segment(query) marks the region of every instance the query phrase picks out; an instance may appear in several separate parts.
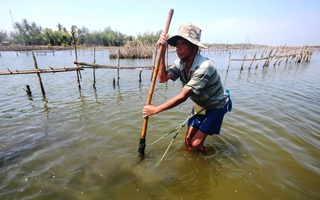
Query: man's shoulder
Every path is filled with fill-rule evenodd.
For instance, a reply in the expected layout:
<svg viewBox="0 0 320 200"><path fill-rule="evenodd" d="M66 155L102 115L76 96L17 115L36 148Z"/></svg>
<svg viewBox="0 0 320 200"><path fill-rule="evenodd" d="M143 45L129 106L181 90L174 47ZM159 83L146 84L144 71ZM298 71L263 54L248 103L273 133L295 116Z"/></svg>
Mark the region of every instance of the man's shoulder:
<svg viewBox="0 0 320 200"><path fill-rule="evenodd" d="M199 65L209 66L213 66L213 61L208 58L204 56L199 53L196 55L196 59L195 59L197 63L197 65L201 66Z"/></svg>

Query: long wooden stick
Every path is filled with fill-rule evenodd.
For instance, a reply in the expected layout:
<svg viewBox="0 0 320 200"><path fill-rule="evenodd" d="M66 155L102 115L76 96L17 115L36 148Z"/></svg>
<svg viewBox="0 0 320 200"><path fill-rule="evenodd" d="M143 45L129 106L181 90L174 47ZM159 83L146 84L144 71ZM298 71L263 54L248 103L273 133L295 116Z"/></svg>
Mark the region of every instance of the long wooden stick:
<svg viewBox="0 0 320 200"><path fill-rule="evenodd" d="M44 99L45 97L45 92L42 81L40 73L37 73L37 75L40 86L42 93ZM34 53L32 50L32 55L34 62L34 66L37 71L38 69L38 67L36 59L34 55Z"/></svg>
<svg viewBox="0 0 320 200"><path fill-rule="evenodd" d="M148 97L146 105L150 105L151 103L153 93L159 67L160 61L161 52L163 51L163 47L164 46L160 45L159 50L157 57L156 65L154 70L150 87L148 95ZM141 133L139 147L138 151L140 159L144 157L145 145L146 147L145 140L147 130L148 118L149 117L145 117L143 123L142 131ZM166 34L168 33L169 28L173 14L174 10L172 9L170 9L166 23L163 33Z"/></svg>
<svg viewBox="0 0 320 200"><path fill-rule="evenodd" d="M82 68L97 68L114 69L152 69L155 67L151 66L135 66L137 67L133 66L112 66L108 65L94 64L85 62L75 61L74 60L74 64L77 64L82 66Z"/></svg>
<svg viewBox="0 0 320 200"><path fill-rule="evenodd" d="M20 70L14 70L6 69L9 71L4 71L0 72L0 75L10 75L23 74L27 74L44 73L49 73L64 72L80 70L85 70L81 67L66 67L62 68L54 68L42 69L38 69Z"/></svg>

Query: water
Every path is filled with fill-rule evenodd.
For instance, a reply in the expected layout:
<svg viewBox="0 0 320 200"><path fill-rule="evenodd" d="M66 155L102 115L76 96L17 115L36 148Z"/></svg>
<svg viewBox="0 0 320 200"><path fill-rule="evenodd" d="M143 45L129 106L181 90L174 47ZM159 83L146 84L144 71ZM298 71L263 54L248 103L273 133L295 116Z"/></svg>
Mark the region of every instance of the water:
<svg viewBox="0 0 320 200"><path fill-rule="evenodd" d="M214 60L225 87L231 91L234 107L231 113L226 115L220 136L207 137L205 144L207 152L204 156L194 152L184 152L184 127L180 132L163 161L156 166L172 138L171 135L154 145L147 145L145 159L141 162L137 153L143 120L141 110L146 101L150 84L151 70L143 70L142 75L142 82L139 83L139 70L120 70L120 86L113 87L112 82L118 71L109 69L96 69L96 90L92 86L92 69L82 70L82 90L78 90L75 72L41 74L47 98L42 97L36 74L25 75L1 76L0 111L0 199L7 199L249 199L319 199L320 171L319 151L320 145L320 113L319 108L320 92L320 53L315 51L310 63L272 65L268 67L248 70L248 62L243 71L239 71L241 63L233 62L227 73L228 57L227 53L205 53ZM177 107L149 118L146 141L150 143L177 127L187 118L192 102L188 101ZM34 69L32 57L22 53L1 52L0 63L0 71L27 69ZM36 55L39 68L58 67L73 67L74 55L69 50L45 55ZM177 94L181 87L180 82L169 82L165 84L156 84L152 103L157 104L162 103ZM108 60L108 51L97 51L97 64L117 65L116 60ZM151 60L121 60L120 64L128 66L143 66L152 64ZM78 59L84 62L93 62L93 51L80 51ZM23 89L28 83L33 93L32 97L28 97ZM169 55L169 62L173 61L175 55Z"/></svg>

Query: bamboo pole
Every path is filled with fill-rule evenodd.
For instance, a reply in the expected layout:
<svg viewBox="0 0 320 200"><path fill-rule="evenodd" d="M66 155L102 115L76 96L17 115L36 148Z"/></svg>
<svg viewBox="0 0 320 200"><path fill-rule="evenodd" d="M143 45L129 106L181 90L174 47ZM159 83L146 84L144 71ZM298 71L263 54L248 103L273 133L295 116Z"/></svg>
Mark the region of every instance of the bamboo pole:
<svg viewBox="0 0 320 200"><path fill-rule="evenodd" d="M147 100L146 105L150 105L151 103L153 93L159 67L160 63L160 59L161 53L166 49L163 49L163 46L160 46L159 49L159 54L158 52L157 60L154 71L148 95L148 99ZM144 118L141 135L140 136L139 147L138 151L140 159L141 158L143 158L146 144L145 145L148 120L148 117L144 117ZM169 28L171 21L172 16L174 11L172 10L174 9L170 9L166 22L166 24L163 33L166 34L168 33Z"/></svg>
<svg viewBox="0 0 320 200"><path fill-rule="evenodd" d="M254 58L256 59L250 58L246 58L245 61L250 61L254 60L255 61L262 60L266 60L269 58L265 57L263 59L263 55L262 54L261 58ZM244 58L234 58L232 59L231 57L230 61L244 61Z"/></svg>
<svg viewBox="0 0 320 200"><path fill-rule="evenodd" d="M284 59L285 58L289 57L288 56L288 54L289 50L287 48L284 53L284 56L281 56L281 58L279 62L278 63L279 66Z"/></svg>
<svg viewBox="0 0 320 200"><path fill-rule="evenodd" d="M243 66L245 61L246 61L246 58L247 54L245 54L243 60L240 70L240 71L243 70Z"/></svg>
<svg viewBox="0 0 320 200"><path fill-rule="evenodd" d="M74 46L75 56L75 61L78 61L77 47L76 44L75 29L73 26L71 32L73 39ZM78 88L81 89L80 79L81 75L79 70L77 70L77 78ZM80 65L76 64L76 67L79 68L79 66Z"/></svg>
<svg viewBox="0 0 320 200"><path fill-rule="evenodd" d="M120 74L120 49L118 49L117 58L117 83L119 86Z"/></svg>
<svg viewBox="0 0 320 200"><path fill-rule="evenodd" d="M33 96L32 95L32 93L29 85L26 85L26 89L24 89L29 97Z"/></svg>
<svg viewBox="0 0 320 200"><path fill-rule="evenodd" d="M95 69L97 68L94 67L92 68L93 72L92 70L93 76L93 87L95 90L96 86L95 87L96 82ZM94 47L93 56L94 56L93 63L94 65L96 62L95 53L95 49Z"/></svg>
<svg viewBox="0 0 320 200"><path fill-rule="evenodd" d="M275 61L274 66L278 63L277 62L279 62L278 64L278 66L281 61L283 57L286 57L286 45L284 45L280 52L279 51L279 55L275 58L277 58L276 62ZM282 57L283 52L284 54Z"/></svg>
<svg viewBox="0 0 320 200"><path fill-rule="evenodd" d="M281 56L281 52L279 52L279 55L275 57L276 59L276 60L273 65L276 66L276 65L278 61Z"/></svg>
<svg viewBox="0 0 320 200"><path fill-rule="evenodd" d="M264 64L263 63L263 67L268 66L269 65L269 61L271 57L271 55L273 51L274 50L270 50L270 51Z"/></svg>
<svg viewBox="0 0 320 200"><path fill-rule="evenodd" d="M280 49L276 49L276 50L273 54L273 55L269 57L267 65L269 66L269 65L275 56L276 54L279 50Z"/></svg>
<svg viewBox="0 0 320 200"><path fill-rule="evenodd" d="M74 64L77 64L83 66L78 68L81 68L79 69L84 68L97 68L114 69L152 69L155 67L151 66L141 66L137 67L131 66L115 66L105 65L95 64L83 62L78 61L74 61Z"/></svg>
<svg viewBox="0 0 320 200"><path fill-rule="evenodd" d="M139 82L140 84L142 80L141 75L143 70L141 69L140 68L139 77Z"/></svg>
<svg viewBox="0 0 320 200"><path fill-rule="evenodd" d="M306 62L309 62L311 59L313 52L314 51L308 51L308 54Z"/></svg>
<svg viewBox="0 0 320 200"><path fill-rule="evenodd" d="M297 54L295 63L300 63L301 61L301 52Z"/></svg>
<svg viewBox="0 0 320 200"><path fill-rule="evenodd" d="M296 56L296 51L295 49L291 57L290 64L292 61Z"/></svg>
<svg viewBox="0 0 320 200"><path fill-rule="evenodd" d="M287 65L289 59L291 55L289 48L287 51L286 61L285 61Z"/></svg>
<svg viewBox="0 0 320 200"><path fill-rule="evenodd" d="M260 58L255 68L256 69L257 69L263 57L263 55L264 51L261 55L261 60Z"/></svg>
<svg viewBox="0 0 320 200"><path fill-rule="evenodd" d="M40 86L43 97L44 99L45 97L45 91L43 86L42 81L40 74L41 73L37 73L37 75ZM34 66L37 71L38 69L38 67L36 59L34 55L34 53L32 50L32 57L34 62Z"/></svg>
<svg viewBox="0 0 320 200"><path fill-rule="evenodd" d="M251 69L251 67L254 61L255 61L256 55L255 53L250 64L249 69Z"/></svg>
<svg viewBox="0 0 320 200"><path fill-rule="evenodd" d="M229 70L231 58L231 52L229 52L228 63L227 72Z"/></svg>
<svg viewBox="0 0 320 200"><path fill-rule="evenodd" d="M21 70L14 70L6 69L9 71L6 71L0 72L0 75L9 75L26 74L44 73L49 73L64 72L80 70L84 70L83 69L82 67L77 68L75 67L66 67L62 68L55 68L43 69L39 69Z"/></svg>

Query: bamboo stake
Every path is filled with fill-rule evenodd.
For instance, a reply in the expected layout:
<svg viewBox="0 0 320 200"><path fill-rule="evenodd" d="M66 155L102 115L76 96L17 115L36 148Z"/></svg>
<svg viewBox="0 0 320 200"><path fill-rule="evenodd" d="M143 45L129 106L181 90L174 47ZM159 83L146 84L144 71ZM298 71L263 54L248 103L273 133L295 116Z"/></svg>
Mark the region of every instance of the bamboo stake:
<svg viewBox="0 0 320 200"><path fill-rule="evenodd" d="M245 53L243 60L240 70L240 71L243 70L243 66L245 61L246 61L246 57L247 55Z"/></svg>
<svg viewBox="0 0 320 200"><path fill-rule="evenodd" d="M227 70L228 71L230 66L231 56L231 52L229 52L229 57L228 61L229 59Z"/></svg>
<svg viewBox="0 0 320 200"><path fill-rule="evenodd" d="M273 55L269 57L267 65L269 66L269 65L275 56L279 49L276 49L276 50Z"/></svg>
<svg viewBox="0 0 320 200"><path fill-rule="evenodd" d="M296 50L295 49L291 57L290 63L291 65L292 60L295 58L296 54Z"/></svg>
<svg viewBox="0 0 320 200"><path fill-rule="evenodd" d="M280 62L281 64L281 60L284 59L282 58L286 56L286 52L285 48L286 50L286 46L285 44L279 53L279 56L278 54L277 59L275 63L274 62L274 67L277 63L277 61L278 63L279 61L278 66ZM284 56L281 55L284 53Z"/></svg>
<svg viewBox="0 0 320 200"><path fill-rule="evenodd" d="M300 63L301 61L301 53L298 53L296 59L295 63Z"/></svg>
<svg viewBox="0 0 320 200"><path fill-rule="evenodd" d="M73 26L71 32L73 39L74 45L75 57L75 61L78 61L77 47L76 44L75 32L75 28ZM78 88L81 89L80 78L81 75L79 70L77 70L77 76ZM77 65L75 66L79 68L79 65L75 64Z"/></svg>
<svg viewBox="0 0 320 200"><path fill-rule="evenodd" d="M160 46L159 48L159 52L157 58L157 60L153 74L153 75L149 91L146 105L150 105L152 98L153 93L159 67L160 63L161 52L163 52L163 46ZM147 129L148 119L148 117L144 117L143 125L139 143L139 150L138 148L139 157L142 158L144 157L145 147L146 146L145 141ZM170 9L166 23L163 33L166 34L168 33L169 28L174 10L172 9Z"/></svg>
<svg viewBox="0 0 320 200"><path fill-rule="evenodd" d="M288 51L290 50L286 49L284 53L285 55L281 57L280 61L278 63L279 66L284 59L285 58L289 57L288 56Z"/></svg>
<svg viewBox="0 0 320 200"><path fill-rule="evenodd" d="M271 59L271 55L273 51L274 50L270 50L270 51L265 62L263 66L264 67L269 65L269 60Z"/></svg>
<svg viewBox="0 0 320 200"><path fill-rule="evenodd" d="M306 62L309 62L311 59L313 52L311 49L309 52L308 50L308 54Z"/></svg>
<svg viewBox="0 0 320 200"><path fill-rule="evenodd" d="M258 66L260 63L263 57L263 55L264 51L261 55L261 58L258 62L255 68L256 70L258 67Z"/></svg>
<svg viewBox="0 0 320 200"><path fill-rule="evenodd" d="M139 83L141 83L142 79L141 80L142 69L140 69L139 76Z"/></svg>
<svg viewBox="0 0 320 200"><path fill-rule="evenodd" d="M24 89L29 97L33 96L32 95L32 93L29 85L26 85L26 89Z"/></svg>
<svg viewBox="0 0 320 200"><path fill-rule="evenodd" d="M92 70L93 68L92 74L93 72L93 87L95 90L96 86L95 88L96 81L95 70L97 68L93 67ZM94 55L93 64L97 63L96 62L95 53L95 49L94 47L93 57Z"/></svg>
<svg viewBox="0 0 320 200"><path fill-rule="evenodd" d="M287 51L286 62L285 60L286 64L287 64L290 57L291 56L289 48Z"/></svg>
<svg viewBox="0 0 320 200"><path fill-rule="evenodd" d="M119 85L120 76L119 72L120 74L120 49L118 49L117 58L117 69L118 67L117 72L117 84Z"/></svg>
<svg viewBox="0 0 320 200"><path fill-rule="evenodd" d="M42 81L40 74L41 73L37 73L37 75L40 86L43 97L44 99L45 97L45 91L43 86ZM37 71L38 69L38 67L36 59L34 55L34 53L32 50L32 57L34 62L34 66Z"/></svg>
<svg viewBox="0 0 320 200"><path fill-rule="evenodd" d="M253 58L250 64L249 69L251 69L251 67L254 61L255 61L256 55L257 54L254 54Z"/></svg>

